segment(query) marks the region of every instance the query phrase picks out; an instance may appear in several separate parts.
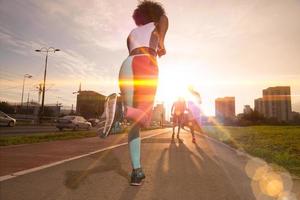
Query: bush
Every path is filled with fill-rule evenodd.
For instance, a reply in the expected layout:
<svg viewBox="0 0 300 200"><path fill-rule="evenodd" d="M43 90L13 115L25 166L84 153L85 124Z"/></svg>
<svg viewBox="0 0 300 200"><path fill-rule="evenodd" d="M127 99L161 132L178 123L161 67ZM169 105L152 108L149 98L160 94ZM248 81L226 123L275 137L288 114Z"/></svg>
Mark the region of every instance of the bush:
<svg viewBox="0 0 300 200"><path fill-rule="evenodd" d="M9 114L13 114L15 111L14 106L11 105L6 102L0 102L0 110L5 113Z"/></svg>

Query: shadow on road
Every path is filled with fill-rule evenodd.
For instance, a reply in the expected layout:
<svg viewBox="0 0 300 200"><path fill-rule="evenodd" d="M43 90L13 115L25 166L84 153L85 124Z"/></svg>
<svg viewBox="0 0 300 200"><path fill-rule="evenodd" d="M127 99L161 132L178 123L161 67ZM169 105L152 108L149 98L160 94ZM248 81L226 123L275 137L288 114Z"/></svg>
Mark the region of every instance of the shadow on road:
<svg viewBox="0 0 300 200"><path fill-rule="evenodd" d="M114 155L113 151L110 150L105 152L99 156L92 156L90 157L95 159L91 162L91 163L86 170L70 171L66 171L65 176L65 184L68 188L73 189L77 189L81 183L85 181L85 179L89 176L93 174L100 173L108 172L109 171L113 171L120 175L122 177L128 180L128 173L124 170L123 170L120 162L116 156Z"/></svg>
<svg viewBox="0 0 300 200"><path fill-rule="evenodd" d="M169 148L164 148L157 163L157 167L155 171L155 187L152 199L211 199L209 200L218 199L241 199L236 189L232 184L241 184L237 182L233 183L226 172L219 163L204 152L198 144L193 144L186 146L185 141L176 139L171 141ZM253 197L243 197L242 199L250 199Z"/></svg>
<svg viewBox="0 0 300 200"><path fill-rule="evenodd" d="M141 196L146 199L208 199L213 200L226 199L231 200L246 199L255 199L252 193L250 182L246 181L244 172L233 164L227 158L222 152L218 152L217 147L205 139L199 139L196 144L191 143L189 136L182 134L183 139L159 138L153 138L145 139L142 143L158 143L162 144L156 147L161 147L156 159L149 161L149 164L154 164L153 168L147 178L148 182L144 183L145 185L141 187L133 187L128 185L120 188L116 184L115 192L119 194L117 199L124 200L141 199ZM72 190L76 190L82 184L87 182L90 175L105 173L111 171L115 172L121 178L129 182L129 178L128 171L122 168L122 164L113 150L109 150L97 155L89 156L92 160L85 170L70 170L65 172L65 179L64 183L66 187ZM154 148L153 144L149 144L148 148ZM108 191L105 190L104 197ZM101 191L101 184L99 188Z"/></svg>

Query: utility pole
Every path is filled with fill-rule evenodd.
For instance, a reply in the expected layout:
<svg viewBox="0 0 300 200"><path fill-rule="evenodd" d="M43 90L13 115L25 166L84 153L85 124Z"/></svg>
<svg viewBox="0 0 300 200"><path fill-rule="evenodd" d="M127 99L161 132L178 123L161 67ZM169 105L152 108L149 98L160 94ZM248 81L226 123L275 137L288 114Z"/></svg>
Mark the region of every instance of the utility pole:
<svg viewBox="0 0 300 200"><path fill-rule="evenodd" d="M40 83L36 88L38 89L38 103L40 103L40 100L42 92L42 85L44 84Z"/></svg>
<svg viewBox="0 0 300 200"><path fill-rule="evenodd" d="M71 112L70 114L73 115L74 114L73 105L72 103Z"/></svg>
<svg viewBox="0 0 300 200"><path fill-rule="evenodd" d="M60 114L60 110L61 104L59 103L59 99L62 97L57 96L57 104L56 102L57 110L57 118Z"/></svg>
<svg viewBox="0 0 300 200"><path fill-rule="evenodd" d="M48 50L47 52L45 62L44 77L43 83L42 94L42 99L41 112L42 116L44 113L44 107L45 91L46 80L47 68L48 54Z"/></svg>
<svg viewBox="0 0 300 200"><path fill-rule="evenodd" d="M27 102L27 108L26 112L28 115L29 103L29 97L30 93L28 91Z"/></svg>
<svg viewBox="0 0 300 200"><path fill-rule="evenodd" d="M44 47L42 48L34 51L44 53L46 54L45 62L44 77L42 92L42 102L41 106L40 115L39 117L41 121L41 119L44 114L44 109L45 93L46 77L47 72L47 68L48 56L50 52L56 53L54 52L59 51L60 51L60 49L56 49L52 47Z"/></svg>
<svg viewBox="0 0 300 200"><path fill-rule="evenodd" d="M21 109L23 105L24 88L25 84L25 79L28 78L28 79L32 78L32 75L28 74L25 74L23 80L22 92L21 99Z"/></svg>
<svg viewBox="0 0 300 200"><path fill-rule="evenodd" d="M81 82L80 82L78 91L73 92L72 94L77 94L76 108L76 112L77 114L80 113L80 106L78 104L78 99L79 97L77 96L81 94ZM72 105L72 111L73 109L73 103Z"/></svg>

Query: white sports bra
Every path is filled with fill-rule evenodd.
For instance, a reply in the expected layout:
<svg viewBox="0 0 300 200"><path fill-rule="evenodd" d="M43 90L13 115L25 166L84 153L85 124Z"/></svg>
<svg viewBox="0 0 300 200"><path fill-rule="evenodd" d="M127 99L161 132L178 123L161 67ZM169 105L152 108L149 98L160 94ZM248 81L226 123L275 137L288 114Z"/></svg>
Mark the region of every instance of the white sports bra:
<svg viewBox="0 0 300 200"><path fill-rule="evenodd" d="M158 45L158 36L154 22L150 22L150 23L140 26L139 26L131 31L128 37L128 44L129 52L137 48L144 47L148 47L153 49L156 50Z"/></svg>

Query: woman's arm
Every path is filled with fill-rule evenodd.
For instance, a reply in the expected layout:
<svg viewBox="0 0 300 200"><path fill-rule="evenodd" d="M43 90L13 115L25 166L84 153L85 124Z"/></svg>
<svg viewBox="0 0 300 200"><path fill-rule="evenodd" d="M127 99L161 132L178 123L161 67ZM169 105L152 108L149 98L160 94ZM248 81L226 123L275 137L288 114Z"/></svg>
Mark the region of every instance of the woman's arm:
<svg viewBox="0 0 300 200"><path fill-rule="evenodd" d="M128 35L127 42L127 48L130 55L129 42L129 37Z"/></svg>
<svg viewBox="0 0 300 200"><path fill-rule="evenodd" d="M161 56L166 54L165 46L164 45L164 41L166 33L168 29L168 19L166 15L162 15L159 22L157 26L159 37L158 52L157 52L160 58Z"/></svg>

